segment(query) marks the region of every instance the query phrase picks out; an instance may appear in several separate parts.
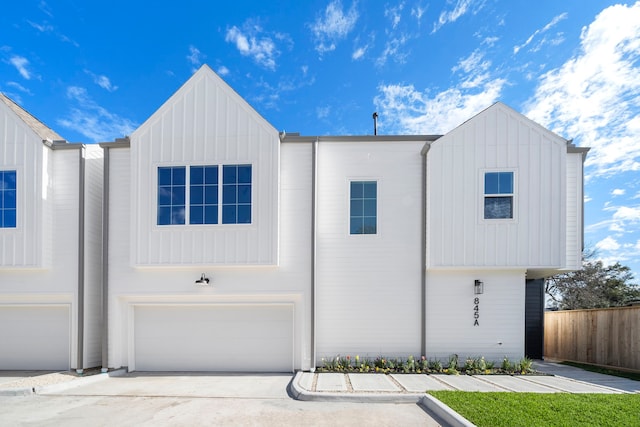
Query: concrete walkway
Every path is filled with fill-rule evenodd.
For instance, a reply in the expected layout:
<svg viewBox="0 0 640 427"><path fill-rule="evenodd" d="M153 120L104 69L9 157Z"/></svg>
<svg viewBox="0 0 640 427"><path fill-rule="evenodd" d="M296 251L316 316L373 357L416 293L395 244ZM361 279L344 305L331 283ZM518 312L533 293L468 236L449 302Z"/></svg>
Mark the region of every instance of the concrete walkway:
<svg viewBox="0 0 640 427"><path fill-rule="evenodd" d="M302 400L394 401L419 401L426 391L447 390L492 392L575 393L640 393L640 382L624 378L594 373L573 367L550 362L536 361L533 368L544 375L457 375L391 374L387 375L362 373L319 373L301 372L297 374L291 385L295 398Z"/></svg>

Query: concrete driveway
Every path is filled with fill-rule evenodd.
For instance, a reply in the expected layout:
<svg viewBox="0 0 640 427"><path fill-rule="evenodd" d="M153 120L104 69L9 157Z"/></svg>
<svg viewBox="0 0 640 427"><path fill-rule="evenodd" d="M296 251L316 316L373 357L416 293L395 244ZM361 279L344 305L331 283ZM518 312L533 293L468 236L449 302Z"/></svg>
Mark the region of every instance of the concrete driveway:
<svg viewBox="0 0 640 427"><path fill-rule="evenodd" d="M96 381L77 381L70 387L42 391L28 396L0 396L0 424L16 426L87 426L197 426L201 425L260 426L298 426L302 425L325 426L360 426L364 425L387 426L436 426L441 425L416 404L327 402L305 402L292 399L287 395L287 387L294 375L235 375L200 373L134 373L105 377Z"/></svg>

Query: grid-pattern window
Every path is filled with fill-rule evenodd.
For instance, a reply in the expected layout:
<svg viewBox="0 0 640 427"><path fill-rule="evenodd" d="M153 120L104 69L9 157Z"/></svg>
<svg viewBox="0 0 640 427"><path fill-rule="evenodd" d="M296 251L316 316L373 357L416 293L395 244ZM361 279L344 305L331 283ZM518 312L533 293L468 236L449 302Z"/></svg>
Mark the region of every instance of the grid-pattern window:
<svg viewBox="0 0 640 427"><path fill-rule="evenodd" d="M484 219L513 219L514 180L514 176L513 172L486 172L484 178Z"/></svg>
<svg viewBox="0 0 640 427"><path fill-rule="evenodd" d="M219 208L218 197L219 190L218 181L218 166L190 166L190 190L189 199L190 203L189 220L189 224L218 224L218 206Z"/></svg>
<svg viewBox="0 0 640 427"><path fill-rule="evenodd" d="M352 181L350 184L350 234L377 234L377 181Z"/></svg>
<svg viewBox="0 0 640 427"><path fill-rule="evenodd" d="M16 171L0 171L0 228L16 228L17 201L17 194Z"/></svg>
<svg viewBox="0 0 640 427"><path fill-rule="evenodd" d="M223 165L223 172L222 216L222 224L246 224L251 223L251 206L252 169L252 165Z"/></svg>
<svg viewBox="0 0 640 427"><path fill-rule="evenodd" d="M183 165L178 167L158 167L158 204L157 225L168 225L185 224L186 212L186 169Z"/></svg>

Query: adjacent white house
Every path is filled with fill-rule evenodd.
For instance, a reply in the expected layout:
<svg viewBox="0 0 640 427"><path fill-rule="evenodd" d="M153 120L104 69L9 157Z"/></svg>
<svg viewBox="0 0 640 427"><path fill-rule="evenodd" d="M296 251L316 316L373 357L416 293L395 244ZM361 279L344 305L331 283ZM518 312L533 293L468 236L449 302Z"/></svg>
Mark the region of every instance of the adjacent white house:
<svg viewBox="0 0 640 427"><path fill-rule="evenodd" d="M74 189L104 195L94 206L92 197L78 197L76 215L62 218L75 227L82 256L75 259L79 281L34 280L37 274L53 274L55 261L6 287L5 281L22 270L3 261L0 302L29 319L36 319L34 300L66 308L70 368L97 366L135 370L282 371L313 370L324 358L350 354L364 357L422 355L446 359L450 355L517 359L536 352L529 335L530 323L540 309L535 304L544 276L579 268L582 245L582 168L587 149L577 147L498 102L445 135L305 136L277 131L205 64L129 137L96 146L80 146L79 153L95 152L101 179L89 179L87 163L76 173ZM25 193L15 208L19 216L50 199ZM31 145L52 156L68 151L49 148L70 144L43 144L44 136L31 129ZM42 235L51 234L51 246L64 239L49 225L55 204L42 213ZM25 180L22 162L0 160L0 169ZM36 161L35 175L49 169ZM91 241L88 230L103 232ZM16 230L0 228L2 238ZM15 250L4 241L3 252Z"/></svg>
<svg viewBox="0 0 640 427"><path fill-rule="evenodd" d="M0 93L0 369L81 369L101 365L102 220L102 149L95 145L69 144L61 137L4 95Z"/></svg>

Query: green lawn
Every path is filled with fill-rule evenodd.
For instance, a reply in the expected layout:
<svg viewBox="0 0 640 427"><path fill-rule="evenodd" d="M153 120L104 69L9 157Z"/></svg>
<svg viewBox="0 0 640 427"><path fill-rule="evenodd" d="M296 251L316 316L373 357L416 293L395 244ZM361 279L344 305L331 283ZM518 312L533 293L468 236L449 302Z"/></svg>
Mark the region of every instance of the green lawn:
<svg viewBox="0 0 640 427"><path fill-rule="evenodd" d="M543 427L560 426L572 427L585 426L623 426L627 427L640 426L640 394L579 394L557 393L549 394L527 393L489 392L432 391L428 392L479 427L498 427L539 426Z"/></svg>

